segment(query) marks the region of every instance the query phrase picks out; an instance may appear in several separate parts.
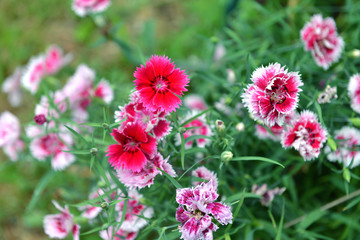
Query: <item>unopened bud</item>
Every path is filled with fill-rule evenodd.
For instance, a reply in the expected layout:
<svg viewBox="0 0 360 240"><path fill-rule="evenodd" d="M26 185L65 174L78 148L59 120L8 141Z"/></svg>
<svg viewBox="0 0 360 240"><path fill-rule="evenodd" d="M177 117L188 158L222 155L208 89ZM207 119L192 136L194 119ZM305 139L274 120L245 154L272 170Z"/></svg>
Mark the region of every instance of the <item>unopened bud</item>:
<svg viewBox="0 0 360 240"><path fill-rule="evenodd" d="M98 151L98 149L96 148L92 148L91 147L90 152L92 155L96 155Z"/></svg>
<svg viewBox="0 0 360 240"><path fill-rule="evenodd" d="M221 120L217 120L216 119L215 124L217 130L220 134L224 133L226 128L224 122Z"/></svg>
<svg viewBox="0 0 360 240"><path fill-rule="evenodd" d="M229 83L235 83L236 77L234 71L231 69L226 69L227 73L227 79Z"/></svg>
<svg viewBox="0 0 360 240"><path fill-rule="evenodd" d="M109 125L107 123L103 123L102 125L105 129L109 129Z"/></svg>
<svg viewBox="0 0 360 240"><path fill-rule="evenodd" d="M245 127L243 122L241 122L236 125L236 129L239 133L240 132L244 131Z"/></svg>
<svg viewBox="0 0 360 240"><path fill-rule="evenodd" d="M182 127L181 126L178 130L180 134L181 133L182 134L186 132L186 128Z"/></svg>
<svg viewBox="0 0 360 240"><path fill-rule="evenodd" d="M106 186L106 183L103 181L98 181L97 186L100 188L102 188Z"/></svg>
<svg viewBox="0 0 360 240"><path fill-rule="evenodd" d="M101 208L105 209L109 207L109 204L106 202L102 202L101 204Z"/></svg>
<svg viewBox="0 0 360 240"><path fill-rule="evenodd" d="M343 177L349 184L351 179L351 174L349 169L348 168L344 168L343 171Z"/></svg>
<svg viewBox="0 0 360 240"><path fill-rule="evenodd" d="M359 49L355 49L351 52L351 56L355 58L359 58L360 56L360 50Z"/></svg>
<svg viewBox="0 0 360 240"><path fill-rule="evenodd" d="M39 125L43 125L46 121L47 123L47 120L44 114L39 114L35 116L34 119L35 123Z"/></svg>
<svg viewBox="0 0 360 240"><path fill-rule="evenodd" d="M231 160L233 157L233 153L230 151L226 151L222 152L220 159L221 157L221 161L227 162Z"/></svg>

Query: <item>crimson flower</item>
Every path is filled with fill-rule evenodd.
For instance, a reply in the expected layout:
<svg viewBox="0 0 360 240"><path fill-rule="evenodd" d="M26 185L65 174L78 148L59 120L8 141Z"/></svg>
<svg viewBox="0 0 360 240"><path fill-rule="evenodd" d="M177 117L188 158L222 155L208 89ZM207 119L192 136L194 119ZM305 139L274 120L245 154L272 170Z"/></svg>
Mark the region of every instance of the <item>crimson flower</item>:
<svg viewBox="0 0 360 240"><path fill-rule="evenodd" d="M154 155L156 151L156 146L157 144L155 138L146 133L139 123L135 122L130 123L121 131L117 129L113 129L111 136L112 135L118 143L108 146L107 155L105 156L109 156L109 163L116 169L120 168L130 170L135 172L139 172L147 162L147 159Z"/></svg>
<svg viewBox="0 0 360 240"><path fill-rule="evenodd" d="M182 104L179 96L183 95L183 92L187 91L186 87L189 82L189 78L184 71L177 68L175 70L175 66L168 57L155 55L148 60L145 66L141 65L141 67L136 69L134 76L136 78L134 81L136 88L139 92L141 101L146 108L154 111L159 110L167 112L172 112Z"/></svg>

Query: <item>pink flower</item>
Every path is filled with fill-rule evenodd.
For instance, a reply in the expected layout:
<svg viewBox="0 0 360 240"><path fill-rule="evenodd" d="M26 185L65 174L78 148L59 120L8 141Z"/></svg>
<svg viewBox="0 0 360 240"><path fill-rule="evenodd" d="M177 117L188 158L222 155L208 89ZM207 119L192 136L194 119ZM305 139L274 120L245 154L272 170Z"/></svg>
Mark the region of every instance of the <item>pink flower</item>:
<svg viewBox="0 0 360 240"><path fill-rule="evenodd" d="M100 237L104 240L133 240L136 238L137 234L137 232L127 232L123 230L119 229L113 236L113 227L110 226L107 230L104 230L100 231Z"/></svg>
<svg viewBox="0 0 360 240"><path fill-rule="evenodd" d="M121 168L135 172L140 172L145 165L148 159L152 157L155 153L157 144L155 138L148 134L144 130L139 123L135 122L134 123L130 123L121 131L117 129L113 129L112 134L111 134L118 143L108 146L107 155L105 156L109 156L109 161L110 165L117 169Z"/></svg>
<svg viewBox="0 0 360 240"><path fill-rule="evenodd" d="M23 86L31 92L31 94L35 94L37 91L40 83L42 79L46 72L45 71L44 57L41 54L40 56L32 57L24 72L23 76L21 80Z"/></svg>
<svg viewBox="0 0 360 240"><path fill-rule="evenodd" d="M102 210L102 208L101 207L97 207L92 205L88 205L88 206L79 207L79 210L82 211L83 211L82 216L88 219L94 219ZM93 191L89 196L89 200L91 200L103 195L104 194L103 190L99 189L97 191Z"/></svg>
<svg viewBox="0 0 360 240"><path fill-rule="evenodd" d="M262 120L264 124L270 127L274 126L276 124L282 126L285 116L288 115L296 109L298 100L298 93L302 90L298 88L303 85L303 84L298 73L294 72L289 72L283 67L279 63L275 63L268 66L259 68L254 71L251 78L252 84L250 84L243 94L243 102L253 116L255 120Z"/></svg>
<svg viewBox="0 0 360 240"><path fill-rule="evenodd" d="M211 179L208 183L203 183L193 188L189 188L177 189L176 196L176 200L180 205L176 212L176 218L181 224L179 230L182 234L181 239L189 240L196 239L206 239L213 240L212 232L217 230L218 228L212 221L213 217L223 225L231 223L233 218L230 207L222 203L216 202L215 201L218 197Z"/></svg>
<svg viewBox="0 0 360 240"><path fill-rule="evenodd" d="M348 94L351 100L351 106L352 108L355 112L360 113L360 74L358 73L356 74L354 74L350 79L348 86Z"/></svg>
<svg viewBox="0 0 360 240"><path fill-rule="evenodd" d="M94 13L97 13L105 11L109 6L110 4L110 0L73 0L72 7L73 10L78 16L83 17L86 15Z"/></svg>
<svg viewBox="0 0 360 240"><path fill-rule="evenodd" d="M344 166L353 168L360 165L360 151L357 150L360 144L360 131L355 128L345 126L339 130L335 131L335 139L337 140L338 146L337 150L335 152L331 152L330 148L328 146L325 150L325 152L329 153L327 157L329 161L342 163Z"/></svg>
<svg viewBox="0 0 360 240"><path fill-rule="evenodd" d="M20 123L17 117L7 111L4 112L0 114L0 147L2 147L6 145L12 144L19 139L20 135Z"/></svg>
<svg viewBox="0 0 360 240"><path fill-rule="evenodd" d="M190 94L192 95L187 95L184 99L184 105L191 110L198 110L202 111L207 109L207 106L203 98L199 95L195 94Z"/></svg>
<svg viewBox="0 0 360 240"><path fill-rule="evenodd" d="M11 161L17 161L19 157L18 154L24 150L25 146L24 142L21 140L19 139L14 142L6 145L3 148L4 153L9 157Z"/></svg>
<svg viewBox="0 0 360 240"><path fill-rule="evenodd" d="M252 188L251 192L256 194L257 195L262 196L261 200L260 201L263 206L269 206L270 204L273 200L276 194L277 195L281 195L285 190L285 188L281 188L269 189L267 188L267 184L262 184L264 185L259 186L255 184L255 185L252 186Z"/></svg>
<svg viewBox="0 0 360 240"><path fill-rule="evenodd" d="M120 129L122 129L127 126L128 123L133 122L137 122L144 128L146 132L150 132L157 138L161 138L170 133L171 129L169 121L165 118L167 114L164 112L159 110L155 111L147 110L144 106L140 101L140 98L138 92L131 93L131 102L123 107L119 107L120 111L115 111L115 121L121 121L126 120L121 124Z"/></svg>
<svg viewBox="0 0 360 240"><path fill-rule="evenodd" d="M68 55L64 56L62 49L55 45L51 45L48 49L45 56L44 60L45 68L45 73L50 75L53 74L57 73L60 69L62 67L70 62L72 58L71 54L66 54Z"/></svg>
<svg viewBox="0 0 360 240"><path fill-rule="evenodd" d="M344 46L344 42L342 38L338 34L336 30L336 26L335 22L332 18L328 17L323 19L321 13L316 15L312 16L311 20L305 25L301 31L301 38L305 45L305 50L310 51L317 65L327 70L333 62L337 62L340 57L342 50Z"/></svg>
<svg viewBox="0 0 360 240"><path fill-rule="evenodd" d="M112 88L107 80L103 79L101 79L101 80L96 87L94 91L94 96L97 97L101 98L105 103L110 104L112 101L114 97L113 89Z"/></svg>
<svg viewBox="0 0 360 240"><path fill-rule="evenodd" d="M44 161L48 157L52 157L51 163L53 170L62 170L72 164L75 160L75 156L73 154L66 152L62 151L70 150L64 143L65 140L67 144L71 144L72 140L71 136L67 134L62 134L61 141L56 133L49 133L44 136L37 137L31 141L30 146L30 150L33 156L40 161Z"/></svg>
<svg viewBox="0 0 360 240"><path fill-rule="evenodd" d="M67 104L65 99L65 95L60 91L56 91L55 94L51 92L49 93L50 99L51 102L52 100L57 109L52 108L48 98L47 96L42 96L39 104L36 105L35 110L35 116L42 115L47 119L54 118L58 118L60 117L59 113L63 113L65 112L67 108Z"/></svg>
<svg viewBox="0 0 360 240"><path fill-rule="evenodd" d="M53 201L53 203L57 209L61 211L61 214L46 215L43 222L44 224L44 228L45 232L50 238L54 238L63 239L71 232L72 232L74 240L79 240L79 236L80 232L79 233L80 226L74 223L72 213L71 215L67 206L65 206L65 208L60 207L57 202Z"/></svg>
<svg viewBox="0 0 360 240"><path fill-rule="evenodd" d="M141 65L141 67L136 69L134 76L136 78L134 81L136 88L139 92L140 100L147 109L154 111L159 110L167 112L172 112L181 105L181 99L177 96L182 96L183 92L187 91L186 87L189 82L189 78L184 71L177 68L175 70L175 66L168 57L163 56L153 55L146 64L145 66Z"/></svg>
<svg viewBox="0 0 360 240"><path fill-rule="evenodd" d="M297 118L294 122L293 126L289 127L282 135L281 140L282 145L286 148L291 147L299 151L300 155L306 160L311 160L318 157L320 153L320 150L327 138L326 137L327 133L325 129L321 125L318 121L316 114L310 111L304 110Z"/></svg>
<svg viewBox="0 0 360 240"><path fill-rule="evenodd" d="M217 175L213 171L209 171L206 167L202 166L192 171L192 176L204 179L204 180L208 181L212 180L213 186L216 191L218 184ZM193 181L192 184L193 186L197 186L197 185L201 184L201 182L195 181Z"/></svg>
<svg viewBox="0 0 360 240"><path fill-rule="evenodd" d="M22 99L21 80L23 75L24 69L23 67L17 67L12 75L10 76L6 79L5 80L2 85L2 90L3 92L8 94L8 100L11 106L16 107L18 107L21 103Z"/></svg>
<svg viewBox="0 0 360 240"><path fill-rule="evenodd" d="M270 132L262 125L256 124L255 127L255 134L258 138L263 139L270 139L274 141L279 141L281 140L281 136L285 128L285 126L280 126L277 124L271 127L269 127ZM297 113L293 112L290 114L285 116L285 118L284 122L286 125L290 125L296 116L296 114Z"/></svg>

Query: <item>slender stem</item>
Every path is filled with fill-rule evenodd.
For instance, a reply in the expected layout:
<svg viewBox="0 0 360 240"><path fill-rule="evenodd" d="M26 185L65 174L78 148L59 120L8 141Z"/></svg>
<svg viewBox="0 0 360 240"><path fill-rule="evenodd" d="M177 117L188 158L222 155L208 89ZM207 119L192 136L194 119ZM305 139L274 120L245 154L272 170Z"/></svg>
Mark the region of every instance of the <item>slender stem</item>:
<svg viewBox="0 0 360 240"><path fill-rule="evenodd" d="M360 189L350 194L337 199L320 207L319 211L325 211L344 202L349 200L359 195L360 195ZM289 222L284 225L284 228L288 228L302 221L307 215L306 213L305 215L304 215Z"/></svg>

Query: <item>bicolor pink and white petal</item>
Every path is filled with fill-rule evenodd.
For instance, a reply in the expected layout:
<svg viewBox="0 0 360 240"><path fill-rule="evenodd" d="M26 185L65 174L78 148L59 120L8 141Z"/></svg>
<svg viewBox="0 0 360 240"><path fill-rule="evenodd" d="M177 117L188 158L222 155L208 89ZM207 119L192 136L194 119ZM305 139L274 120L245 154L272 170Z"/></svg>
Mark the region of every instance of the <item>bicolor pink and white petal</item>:
<svg viewBox="0 0 360 240"><path fill-rule="evenodd" d="M101 80L95 88L94 91L93 95L96 97L101 98L106 104L110 104L112 101L114 97L114 93L112 88L107 80L103 79L101 79Z"/></svg>
<svg viewBox="0 0 360 240"><path fill-rule="evenodd" d="M350 98L351 102L351 107L355 112L360 113L360 75L359 73L352 75L349 81L348 88L348 94Z"/></svg>
<svg viewBox="0 0 360 240"><path fill-rule="evenodd" d="M17 117L11 113L7 111L6 111L0 114L0 147L6 146L7 145L11 145L17 141L19 139L20 135L20 123Z"/></svg>
<svg viewBox="0 0 360 240"><path fill-rule="evenodd" d="M24 73L21 80L23 87L30 91L32 93L30 94L35 94L37 91L42 79L46 73L45 68L44 60L44 56L40 55L40 56L33 57L31 58L29 63L25 68Z"/></svg>
<svg viewBox="0 0 360 240"><path fill-rule="evenodd" d="M21 80L25 69L22 67L17 67L12 75L5 79L5 80L2 85L2 92L7 93L8 95L8 100L11 106L16 107L18 107L21 103L23 94L21 88Z"/></svg>
<svg viewBox="0 0 360 240"><path fill-rule="evenodd" d="M297 72L289 72L283 67L278 62L265 67L260 67L253 72L251 79L252 83L247 87L242 95L244 105L248 108L249 112L253 115L254 119L263 121L265 125L271 127L277 124L282 127L285 117L290 114L296 109L298 101L298 94L301 90L299 87L303 85L300 76Z"/></svg>
<svg viewBox="0 0 360 240"><path fill-rule="evenodd" d="M57 73L61 68L69 63L72 59L72 55L70 54L64 55L63 50L59 47L55 45L51 45L48 49L46 53L44 58L45 72L46 74L51 75Z"/></svg>
<svg viewBox="0 0 360 240"><path fill-rule="evenodd" d="M302 41L305 45L305 50L310 51L317 65L321 67L326 70L330 67L331 64L338 61L341 55L342 51L344 47L344 42L342 37L338 36L334 19L329 17L323 18L321 14L315 14L311 19L303 28L300 33Z"/></svg>
<svg viewBox="0 0 360 240"><path fill-rule="evenodd" d="M73 0L72 7L73 10L78 16L83 17L86 15L95 13L99 13L105 11L110 5L111 1L109 0Z"/></svg>
<svg viewBox="0 0 360 240"><path fill-rule="evenodd" d="M218 183L217 175L215 172L208 170L206 167L202 166L192 171L192 176L204 179L204 180L208 181L212 180L212 183L214 187L214 189L217 189ZM194 186L196 186L202 183L202 182L197 181L193 181L192 184Z"/></svg>

